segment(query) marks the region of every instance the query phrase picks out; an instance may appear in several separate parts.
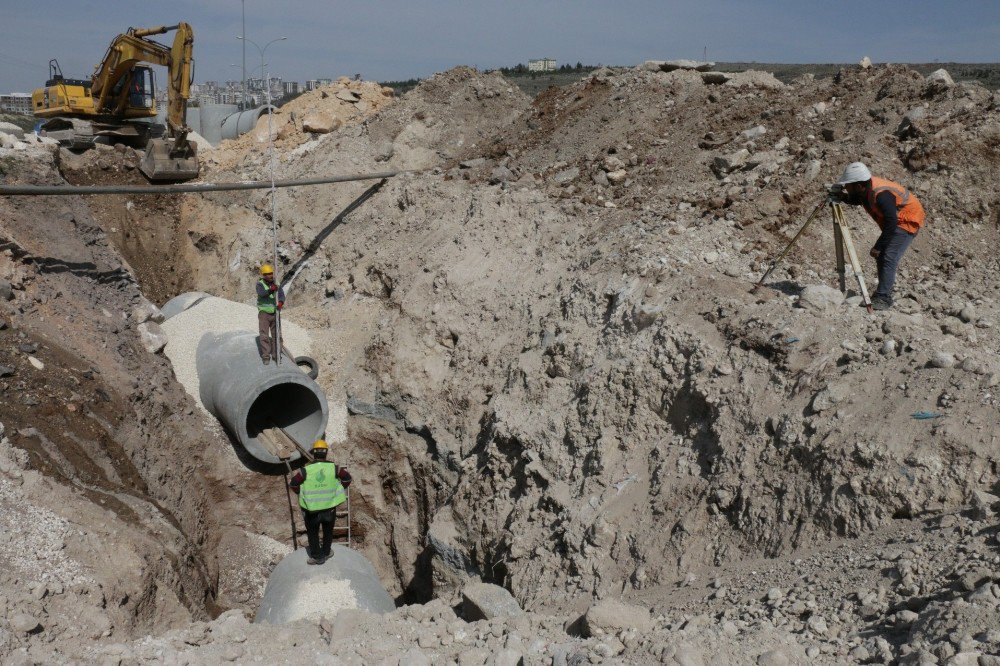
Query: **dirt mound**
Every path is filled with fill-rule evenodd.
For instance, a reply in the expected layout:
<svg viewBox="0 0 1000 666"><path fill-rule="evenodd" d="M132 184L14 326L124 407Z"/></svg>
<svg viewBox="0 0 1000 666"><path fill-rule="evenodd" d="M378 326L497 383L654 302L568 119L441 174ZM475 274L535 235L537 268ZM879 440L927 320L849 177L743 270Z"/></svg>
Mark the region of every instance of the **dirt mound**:
<svg viewBox="0 0 1000 666"><path fill-rule="evenodd" d="M368 134L379 155L397 156L392 163L414 169L436 166L465 155L479 157L501 150L503 130L530 104L530 99L515 85L496 72L485 74L469 67L459 67L432 76L402 97L399 104L374 118L368 125Z"/></svg>
<svg viewBox="0 0 1000 666"><path fill-rule="evenodd" d="M222 142L207 158L206 165L218 169L229 169L248 160L259 159L261 154L267 151L270 136L274 139L275 149L283 161L294 159L298 147L341 127L360 123L393 102L393 91L374 82L355 80L342 77L333 83L305 93L283 105L273 113L270 120L266 114L259 118L253 130L236 139Z"/></svg>

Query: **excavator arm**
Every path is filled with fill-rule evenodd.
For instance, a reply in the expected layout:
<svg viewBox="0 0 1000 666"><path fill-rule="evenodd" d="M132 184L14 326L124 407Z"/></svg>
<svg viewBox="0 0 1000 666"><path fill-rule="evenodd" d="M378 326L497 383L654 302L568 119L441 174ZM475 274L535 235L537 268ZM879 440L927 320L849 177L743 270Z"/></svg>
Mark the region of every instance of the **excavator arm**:
<svg viewBox="0 0 1000 666"><path fill-rule="evenodd" d="M115 116L122 116L127 106L132 73L136 64L147 63L166 67L168 74L168 111L167 116L168 136L184 143L189 129L186 125L186 106L190 93L190 86L193 63L193 31L190 25L182 22L176 25L142 29L131 28L113 41L101 63L95 67L91 88L95 108L100 112ZM177 31L171 48L144 38L153 35L164 34L171 31Z"/></svg>
<svg viewBox="0 0 1000 666"><path fill-rule="evenodd" d="M140 169L151 180L185 180L197 177L199 169L195 145L186 141L190 129L186 123L186 109L189 96L193 64L193 30L189 24L181 22L176 25L144 29L131 28L113 41L102 63L96 68L92 83L92 91L97 108L121 113L127 103L129 79L121 86L122 77L129 77L136 64L143 62L166 66L168 73L168 88L167 139L152 139L147 143ZM144 38L171 31L177 31L171 49Z"/></svg>

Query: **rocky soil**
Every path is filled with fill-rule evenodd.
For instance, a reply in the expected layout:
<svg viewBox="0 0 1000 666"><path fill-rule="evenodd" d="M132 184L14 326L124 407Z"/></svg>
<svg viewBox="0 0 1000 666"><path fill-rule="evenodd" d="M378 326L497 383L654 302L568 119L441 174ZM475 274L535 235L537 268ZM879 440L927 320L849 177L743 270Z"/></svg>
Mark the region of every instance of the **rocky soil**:
<svg viewBox="0 0 1000 666"><path fill-rule="evenodd" d="M824 663L1000 664L997 410L997 256L1000 202L993 171L1000 162L1000 96L981 87L921 76L903 66L849 67L832 80L799 79L786 86L762 71L717 76L647 67L593 72L577 83L530 99L501 76L461 67L435 76L397 100L326 133L298 133L275 160L281 179L406 168L420 171L381 182L281 190L275 202L289 310L310 333L324 389L351 414L335 455L354 475L356 547L373 561L401 609L383 618L352 612L277 628L247 624L267 572L289 545L281 479L243 469L224 435L196 411L163 358L143 348L135 306L193 288L248 302L257 264L269 253L269 193L222 193L128 204L81 199L0 199L9 300L0 300L0 364L13 370L0 384L12 408L6 408L0 503L10 575L1 580L0 644L17 660L208 663L231 661L362 663ZM870 314L836 290L832 232L822 216L761 291L749 289L815 206L844 164L857 159L915 191L929 219L903 262L893 312ZM97 169L41 147L4 149L2 165L7 182L129 182L129 154L108 150ZM206 165L205 181L266 177L269 164L263 150L222 146ZM133 270L152 242L178 277L166 288L156 271ZM847 214L862 256L878 229L857 210ZM11 521L26 524L23 538L48 566L24 566ZM91 628L69 619L95 607L108 619Z"/></svg>

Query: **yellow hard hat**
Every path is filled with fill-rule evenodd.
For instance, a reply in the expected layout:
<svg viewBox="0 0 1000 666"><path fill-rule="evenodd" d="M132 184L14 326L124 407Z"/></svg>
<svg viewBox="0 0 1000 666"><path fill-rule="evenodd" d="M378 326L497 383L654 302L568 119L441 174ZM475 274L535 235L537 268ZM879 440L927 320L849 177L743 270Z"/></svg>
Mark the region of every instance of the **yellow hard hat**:
<svg viewBox="0 0 1000 666"><path fill-rule="evenodd" d="M321 439L319 439L314 442L312 449L315 451L320 450L326 451L329 448L327 442Z"/></svg>
<svg viewBox="0 0 1000 666"><path fill-rule="evenodd" d="M275 273L273 267L271 264L263 264L260 269L260 275L267 275Z"/></svg>

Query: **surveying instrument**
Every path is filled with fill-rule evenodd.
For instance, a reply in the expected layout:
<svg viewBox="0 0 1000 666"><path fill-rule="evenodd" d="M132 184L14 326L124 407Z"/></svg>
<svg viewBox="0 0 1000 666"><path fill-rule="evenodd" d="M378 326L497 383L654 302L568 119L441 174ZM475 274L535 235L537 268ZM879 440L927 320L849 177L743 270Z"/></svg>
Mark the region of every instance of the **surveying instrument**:
<svg viewBox="0 0 1000 666"><path fill-rule="evenodd" d="M817 217L822 209L828 206L831 211L833 225L836 261L839 278L839 289L846 294L847 270L845 258L849 261L854 276L857 280L864 303L868 312L872 313L873 309L859 260L855 250L850 230L845 220L842 204L844 194L842 185L834 185L829 188L827 196L812 212L799 230L752 289L755 293L765 281Z"/></svg>

